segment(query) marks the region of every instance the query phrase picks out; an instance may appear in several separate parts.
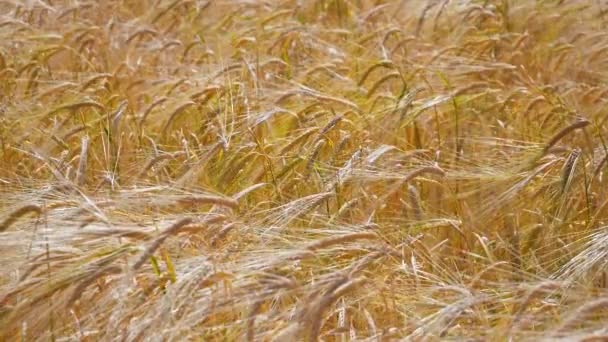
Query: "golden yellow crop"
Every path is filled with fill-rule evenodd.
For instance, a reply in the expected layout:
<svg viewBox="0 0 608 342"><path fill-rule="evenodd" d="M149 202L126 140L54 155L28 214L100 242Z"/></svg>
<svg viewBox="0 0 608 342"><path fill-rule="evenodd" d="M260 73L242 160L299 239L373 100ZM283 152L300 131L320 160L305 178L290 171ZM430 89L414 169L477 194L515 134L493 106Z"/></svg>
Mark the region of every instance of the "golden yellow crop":
<svg viewBox="0 0 608 342"><path fill-rule="evenodd" d="M82 0L8 0L0 4L0 341L395 341L501 341L542 340L592 341L608 339L608 188L607 171L608 65L608 4L595 0L303 0Z"/></svg>

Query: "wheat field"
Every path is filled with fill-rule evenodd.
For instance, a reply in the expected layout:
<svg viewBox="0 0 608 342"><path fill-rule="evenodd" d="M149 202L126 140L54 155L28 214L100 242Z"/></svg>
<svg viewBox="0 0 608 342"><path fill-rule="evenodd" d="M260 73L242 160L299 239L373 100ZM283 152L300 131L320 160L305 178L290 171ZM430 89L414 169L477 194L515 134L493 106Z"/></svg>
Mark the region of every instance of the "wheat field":
<svg viewBox="0 0 608 342"><path fill-rule="evenodd" d="M608 162L608 4L598 0L376 0L4 0L0 6L0 341L608 341L608 332Z"/></svg>

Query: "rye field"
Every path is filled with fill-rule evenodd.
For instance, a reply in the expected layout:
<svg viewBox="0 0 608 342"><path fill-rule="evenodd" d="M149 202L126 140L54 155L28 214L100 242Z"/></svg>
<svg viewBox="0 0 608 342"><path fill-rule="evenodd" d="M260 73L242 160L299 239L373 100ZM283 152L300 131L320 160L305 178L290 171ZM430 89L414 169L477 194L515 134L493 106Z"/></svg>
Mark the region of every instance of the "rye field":
<svg viewBox="0 0 608 342"><path fill-rule="evenodd" d="M4 0L0 2L0 341L608 341L608 2L596 0L79 0Z"/></svg>

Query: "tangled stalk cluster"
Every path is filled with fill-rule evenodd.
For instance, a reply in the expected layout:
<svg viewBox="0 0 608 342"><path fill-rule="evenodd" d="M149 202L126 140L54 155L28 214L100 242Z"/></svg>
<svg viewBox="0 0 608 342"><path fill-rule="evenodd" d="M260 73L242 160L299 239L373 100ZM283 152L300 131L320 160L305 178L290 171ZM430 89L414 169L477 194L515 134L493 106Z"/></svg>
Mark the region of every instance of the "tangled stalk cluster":
<svg viewBox="0 0 608 342"><path fill-rule="evenodd" d="M352 341L519 340L608 340L608 213L606 128L608 83L607 5L597 0L445 0L423 1L320 0L303 1L189 0L0 1L0 340L117 340Z"/></svg>

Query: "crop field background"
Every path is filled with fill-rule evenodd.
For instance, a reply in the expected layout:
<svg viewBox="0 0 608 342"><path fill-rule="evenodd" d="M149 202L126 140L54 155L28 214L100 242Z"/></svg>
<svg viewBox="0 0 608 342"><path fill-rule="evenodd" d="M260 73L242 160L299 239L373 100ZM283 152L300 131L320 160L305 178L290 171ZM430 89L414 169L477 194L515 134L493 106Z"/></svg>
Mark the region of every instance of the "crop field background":
<svg viewBox="0 0 608 342"><path fill-rule="evenodd" d="M435 341L608 340L608 127L608 3L599 0L391 1L353 0L176 0L9 0L0 2L0 341Z"/></svg>

